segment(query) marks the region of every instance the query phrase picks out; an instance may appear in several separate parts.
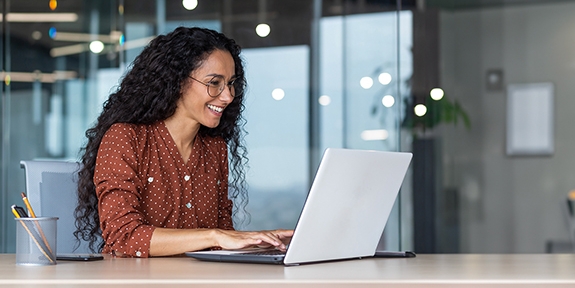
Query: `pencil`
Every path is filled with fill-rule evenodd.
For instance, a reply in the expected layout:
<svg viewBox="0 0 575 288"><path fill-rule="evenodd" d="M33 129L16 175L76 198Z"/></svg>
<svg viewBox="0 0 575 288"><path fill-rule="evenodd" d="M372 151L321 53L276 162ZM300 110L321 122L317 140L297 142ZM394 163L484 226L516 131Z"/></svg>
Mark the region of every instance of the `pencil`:
<svg viewBox="0 0 575 288"><path fill-rule="evenodd" d="M36 216L28 199L27 198L26 194L23 192L21 192L21 196L23 200L24 203L29 211L30 217L35 218L36 218ZM43 232L39 223L35 221L35 224L39 233L40 233L41 237L45 244L51 254L53 254L52 250Z"/></svg>
<svg viewBox="0 0 575 288"><path fill-rule="evenodd" d="M27 198L25 193L23 192L21 192L21 196L29 212L29 213L32 218L36 218L36 216L30 204L28 199Z"/></svg>

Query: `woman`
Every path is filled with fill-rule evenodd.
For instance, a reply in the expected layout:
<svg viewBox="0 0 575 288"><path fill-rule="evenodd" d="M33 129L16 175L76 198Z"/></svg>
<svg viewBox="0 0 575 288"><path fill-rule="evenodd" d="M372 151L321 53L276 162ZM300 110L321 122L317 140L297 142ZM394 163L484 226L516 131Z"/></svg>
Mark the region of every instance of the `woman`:
<svg viewBox="0 0 575 288"><path fill-rule="evenodd" d="M76 237L90 241L91 248L122 256L146 257L182 254L183 252L214 248L237 249L255 246L273 246L282 251L294 231L282 230L250 232L234 231L231 211L245 210L247 199L243 168L246 161L246 151L241 142L243 101L246 84L239 46L222 34L208 29L180 27L168 34L156 37L134 61L130 70L124 77L117 91L111 94L95 126L85 132L88 139L82 159L83 166L79 174L79 204L76 210ZM228 183L228 149L230 153L231 182ZM101 232L103 243L96 243Z"/></svg>

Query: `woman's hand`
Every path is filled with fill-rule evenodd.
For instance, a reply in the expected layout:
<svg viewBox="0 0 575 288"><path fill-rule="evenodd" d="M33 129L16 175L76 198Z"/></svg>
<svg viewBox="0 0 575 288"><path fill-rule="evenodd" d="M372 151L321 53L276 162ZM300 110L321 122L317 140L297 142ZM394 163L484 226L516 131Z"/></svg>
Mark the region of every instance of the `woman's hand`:
<svg viewBox="0 0 575 288"><path fill-rule="evenodd" d="M238 249L254 247L258 247L265 248L274 247L279 250L284 251L286 250L286 246L290 241L293 234L293 230L284 230L284 229L260 231L245 231L225 230L217 229L215 237L217 245L223 249Z"/></svg>

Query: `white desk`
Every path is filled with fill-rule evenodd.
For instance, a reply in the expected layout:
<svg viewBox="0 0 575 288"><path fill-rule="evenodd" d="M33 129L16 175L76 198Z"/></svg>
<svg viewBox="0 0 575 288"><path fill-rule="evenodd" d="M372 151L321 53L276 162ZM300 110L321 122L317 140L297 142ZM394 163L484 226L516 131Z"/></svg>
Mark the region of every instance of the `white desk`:
<svg viewBox="0 0 575 288"><path fill-rule="evenodd" d="M14 254L0 254L0 286L69 287L91 287L108 285L118 287L188 286L235 287L404 287L575 287L575 254L533 254L527 255L509 254L501 255L479 254L437 254L419 255L415 258L394 259L388 258L353 260L287 267L276 265L221 263L204 262L184 257L176 257L143 259L113 258L92 262L79 262L59 261L57 265L49 266L16 266Z"/></svg>

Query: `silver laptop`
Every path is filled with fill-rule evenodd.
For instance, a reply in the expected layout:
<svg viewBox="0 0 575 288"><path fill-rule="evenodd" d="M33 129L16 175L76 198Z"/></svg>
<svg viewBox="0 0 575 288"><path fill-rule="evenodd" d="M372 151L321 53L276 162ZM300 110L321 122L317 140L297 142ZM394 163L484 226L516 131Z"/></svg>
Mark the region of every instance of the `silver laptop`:
<svg viewBox="0 0 575 288"><path fill-rule="evenodd" d="M412 157L412 153L328 148L324 153L311 188L294 231L294 234L286 252L277 256L278 250L274 250L270 253L259 251L233 250L186 252L187 256L202 260L228 262L272 263L288 265L368 257L374 256L380 239L404 178Z"/></svg>

